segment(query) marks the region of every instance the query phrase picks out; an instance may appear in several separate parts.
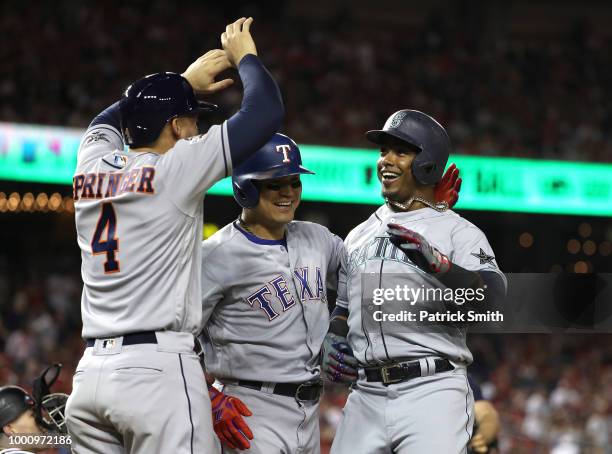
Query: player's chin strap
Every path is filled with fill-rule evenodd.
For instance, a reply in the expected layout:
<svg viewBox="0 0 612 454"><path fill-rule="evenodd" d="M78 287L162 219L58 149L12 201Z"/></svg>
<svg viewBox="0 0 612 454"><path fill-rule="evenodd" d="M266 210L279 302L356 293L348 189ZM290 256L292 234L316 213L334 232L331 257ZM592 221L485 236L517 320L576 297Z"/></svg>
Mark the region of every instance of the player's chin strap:
<svg viewBox="0 0 612 454"><path fill-rule="evenodd" d="M415 202L420 202L429 207L439 212L443 212L449 209L448 203L446 201L438 202L434 203L427 200L420 196L412 196L406 203L402 203L392 200L387 197L384 198L386 203L391 206L398 208L403 211L409 211L411 206Z"/></svg>

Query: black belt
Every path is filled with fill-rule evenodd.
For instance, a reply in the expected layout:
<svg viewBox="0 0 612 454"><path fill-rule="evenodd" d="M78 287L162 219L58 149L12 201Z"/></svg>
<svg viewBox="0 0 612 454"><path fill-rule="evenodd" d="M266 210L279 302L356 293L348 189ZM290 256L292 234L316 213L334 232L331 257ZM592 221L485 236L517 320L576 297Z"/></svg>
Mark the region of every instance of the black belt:
<svg viewBox="0 0 612 454"><path fill-rule="evenodd" d="M289 397L293 397L299 401L318 401L322 392L322 383L319 381L312 381L299 384L291 383L275 383L272 393ZM264 383L259 381L240 380L237 385L260 391L265 387Z"/></svg>
<svg viewBox="0 0 612 454"><path fill-rule="evenodd" d="M149 344L157 344L157 340L156 335L154 331L145 331L147 332L142 332L126 334L122 336L117 336L106 338L97 338L103 340L112 339L116 337L123 337L122 345ZM86 339L87 347L93 347L95 343L96 339Z"/></svg>
<svg viewBox="0 0 612 454"><path fill-rule="evenodd" d="M394 364L385 366L372 368L364 368L367 382L382 382L385 386L394 383L398 383L421 376L421 366L419 361L414 361L406 363ZM435 373L450 371L455 368L447 359L435 359Z"/></svg>

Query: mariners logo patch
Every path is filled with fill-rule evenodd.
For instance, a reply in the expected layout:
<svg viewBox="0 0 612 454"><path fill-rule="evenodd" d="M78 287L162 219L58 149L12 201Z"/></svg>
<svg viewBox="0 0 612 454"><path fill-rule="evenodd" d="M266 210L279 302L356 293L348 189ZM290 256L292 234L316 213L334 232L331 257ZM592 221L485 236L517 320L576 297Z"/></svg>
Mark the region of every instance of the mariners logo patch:
<svg viewBox="0 0 612 454"><path fill-rule="evenodd" d="M481 265L484 264L489 264L494 265L493 260L496 258L493 256L491 256L487 254L486 253L481 247L479 253L471 253L471 255L479 259Z"/></svg>
<svg viewBox="0 0 612 454"><path fill-rule="evenodd" d="M405 112L398 112L393 118L389 126L391 128L396 128L401 124L402 120L406 117L407 113Z"/></svg>

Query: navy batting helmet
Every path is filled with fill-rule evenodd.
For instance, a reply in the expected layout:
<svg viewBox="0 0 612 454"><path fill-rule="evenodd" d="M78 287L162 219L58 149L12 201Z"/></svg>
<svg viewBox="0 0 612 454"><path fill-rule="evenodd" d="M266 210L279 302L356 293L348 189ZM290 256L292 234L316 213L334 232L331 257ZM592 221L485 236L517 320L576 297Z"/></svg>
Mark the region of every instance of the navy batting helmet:
<svg viewBox="0 0 612 454"><path fill-rule="evenodd" d="M251 208L257 206L259 199L259 190L253 181L274 179L292 175L305 174L315 173L303 167L302 164L300 151L296 143L290 138L277 132L266 144L235 169L232 178L234 198L243 208Z"/></svg>
<svg viewBox="0 0 612 454"><path fill-rule="evenodd" d="M34 409L35 403L32 397L22 388L15 386L5 386L0 388L0 429L6 425L14 421L29 409Z"/></svg>
<svg viewBox="0 0 612 454"><path fill-rule="evenodd" d="M188 81L180 74L169 72L162 72L149 75L131 84L126 90L120 102L121 124L122 130L126 143L132 147L140 147L150 144L156 140L165 124L172 119L181 115L203 112L212 112L218 109L216 105L196 100L194 92Z"/></svg>
<svg viewBox="0 0 612 454"><path fill-rule="evenodd" d="M440 180L449 157L451 146L451 142L444 128L432 117L422 112L415 110L400 110L391 115L387 120L382 130L371 130L366 133L367 139L378 145L388 145L399 142L415 147L417 154L412 163L412 171L417 181L425 185L434 185Z"/></svg>

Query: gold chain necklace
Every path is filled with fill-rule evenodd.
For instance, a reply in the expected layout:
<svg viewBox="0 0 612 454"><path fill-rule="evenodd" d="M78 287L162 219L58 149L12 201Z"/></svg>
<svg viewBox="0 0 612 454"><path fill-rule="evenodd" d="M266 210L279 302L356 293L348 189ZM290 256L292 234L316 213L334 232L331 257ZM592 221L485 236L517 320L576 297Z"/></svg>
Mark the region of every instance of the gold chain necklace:
<svg viewBox="0 0 612 454"><path fill-rule="evenodd" d="M447 201L433 203L427 200L420 196L412 196L406 203L402 203L392 200L385 196L385 202L389 205L396 207L404 211L409 211L410 206L416 201L420 202L429 207L439 212L443 212L449 209Z"/></svg>

